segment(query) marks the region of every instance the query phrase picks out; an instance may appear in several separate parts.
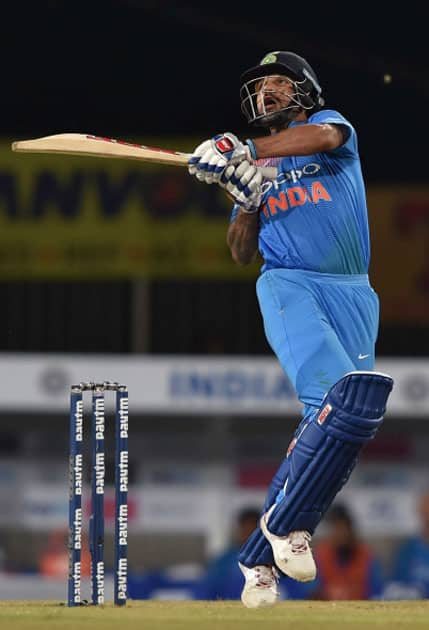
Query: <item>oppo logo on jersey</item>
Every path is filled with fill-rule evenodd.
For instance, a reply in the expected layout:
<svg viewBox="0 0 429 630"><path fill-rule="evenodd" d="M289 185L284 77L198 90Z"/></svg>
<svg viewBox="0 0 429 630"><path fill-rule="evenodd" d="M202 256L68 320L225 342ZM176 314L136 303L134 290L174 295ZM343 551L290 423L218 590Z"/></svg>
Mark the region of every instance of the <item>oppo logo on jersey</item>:
<svg viewBox="0 0 429 630"><path fill-rule="evenodd" d="M315 176L322 168L320 164L312 162L304 165L302 168L291 169L288 171L279 172L276 180L265 180L263 186L263 193L266 194L272 187L276 188L280 185L290 181L294 183L299 182L302 177L307 176ZM262 159L255 162L255 165L260 166L267 166L266 162ZM280 158L276 164L280 164L281 160ZM277 158L273 158L272 161L277 160Z"/></svg>
<svg viewBox="0 0 429 630"><path fill-rule="evenodd" d="M320 164L311 162L298 169L293 169L280 173L276 181L265 181L263 185L263 192L265 200L262 209L266 218L281 216L281 213L297 206L300 206L308 202L316 204L321 200L328 201L332 201L331 196L323 184L319 181L313 181L311 185L287 187L285 184L293 182L299 184L302 177L309 176L315 176L322 168Z"/></svg>
<svg viewBox="0 0 429 630"><path fill-rule="evenodd" d="M263 214L267 218L274 217L279 214L297 206L300 206L308 202L315 204L322 200L327 201L333 201L329 193L320 181L313 181L310 186L299 186L289 187L281 191L277 191L275 195L271 193L266 200L262 207Z"/></svg>
<svg viewBox="0 0 429 630"><path fill-rule="evenodd" d="M303 176L311 176L315 174L321 170L321 165L316 163L309 163L304 165L302 169L292 169L281 174L278 178L278 182L281 183L284 181L288 181L290 180L295 183Z"/></svg>

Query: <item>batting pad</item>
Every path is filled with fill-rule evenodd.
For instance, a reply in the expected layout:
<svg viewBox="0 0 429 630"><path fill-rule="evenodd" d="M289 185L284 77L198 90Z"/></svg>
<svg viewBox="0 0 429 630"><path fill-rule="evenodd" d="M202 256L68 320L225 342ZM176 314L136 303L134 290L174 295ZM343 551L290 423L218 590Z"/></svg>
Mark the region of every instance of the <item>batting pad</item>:
<svg viewBox="0 0 429 630"><path fill-rule="evenodd" d="M299 436L288 455L289 465L289 473L285 484L286 491L284 496L271 513L268 523L268 530L278 536L285 536L294 530L305 530L312 534L339 491L347 481L355 465L359 452L373 438L382 422L387 400L393 386L393 381L389 376L375 372L351 372L338 381L325 396L320 411ZM241 563L251 566L267 561L269 553L266 540L257 529L243 547L239 556Z"/></svg>

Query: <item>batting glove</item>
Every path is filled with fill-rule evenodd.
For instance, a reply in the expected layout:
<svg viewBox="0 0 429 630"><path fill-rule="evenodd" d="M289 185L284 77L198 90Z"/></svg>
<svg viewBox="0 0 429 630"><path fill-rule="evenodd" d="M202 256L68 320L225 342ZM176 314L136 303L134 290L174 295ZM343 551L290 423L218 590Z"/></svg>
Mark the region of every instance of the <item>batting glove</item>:
<svg viewBox="0 0 429 630"><path fill-rule="evenodd" d="M220 186L226 189L233 198L235 202L239 204L243 210L249 213L253 213L258 211L261 204L262 196L262 188L263 176L259 168L245 160L238 165L229 165L224 171L219 182Z"/></svg>
<svg viewBox="0 0 429 630"><path fill-rule="evenodd" d="M227 165L239 163L246 159L250 159L250 151L249 147L243 144L236 136L231 133L218 134L213 138L202 143L194 150L188 162L188 170L190 174L195 176L200 181L210 184L219 182L222 173Z"/></svg>

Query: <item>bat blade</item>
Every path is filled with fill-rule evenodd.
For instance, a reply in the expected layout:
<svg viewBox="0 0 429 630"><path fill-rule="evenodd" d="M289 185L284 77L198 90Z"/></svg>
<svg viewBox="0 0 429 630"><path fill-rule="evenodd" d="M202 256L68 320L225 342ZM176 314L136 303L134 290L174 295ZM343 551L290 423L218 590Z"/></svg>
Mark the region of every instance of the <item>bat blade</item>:
<svg viewBox="0 0 429 630"><path fill-rule="evenodd" d="M12 151L26 153L52 153L109 158L119 158L186 167L191 154L156 147L152 147L115 139L88 134L72 133L62 133L33 139L16 141L11 144ZM277 169L273 167L262 167L261 171L266 179L275 179L277 175Z"/></svg>
<svg viewBox="0 0 429 630"><path fill-rule="evenodd" d="M54 153L111 158L115 157L156 163L186 166L189 158L188 154L156 147L151 147L119 140L86 134L72 133L64 133L33 139L12 142L12 151L16 152L39 153Z"/></svg>

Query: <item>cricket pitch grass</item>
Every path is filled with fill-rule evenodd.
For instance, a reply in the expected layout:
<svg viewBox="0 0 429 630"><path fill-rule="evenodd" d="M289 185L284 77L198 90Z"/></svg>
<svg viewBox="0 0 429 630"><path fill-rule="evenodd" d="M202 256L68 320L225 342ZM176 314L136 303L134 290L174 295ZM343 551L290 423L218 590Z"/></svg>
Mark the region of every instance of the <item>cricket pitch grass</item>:
<svg viewBox="0 0 429 630"><path fill-rule="evenodd" d="M8 601L0 602L0 630L52 629L71 630L144 630L148 629L161 630L167 629L178 630L250 630L268 630L281 628L295 630L351 630L360 629L371 630L418 629L429 628L429 600L402 602L331 602L295 601L283 602L270 609L249 610L243 607L240 602L130 601L124 608L115 608L110 604L100 607L69 608L56 602Z"/></svg>

